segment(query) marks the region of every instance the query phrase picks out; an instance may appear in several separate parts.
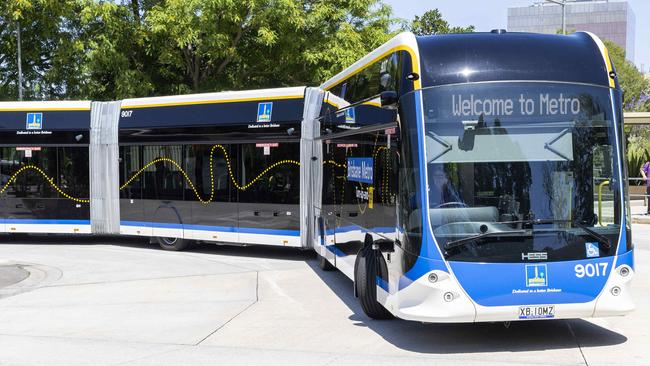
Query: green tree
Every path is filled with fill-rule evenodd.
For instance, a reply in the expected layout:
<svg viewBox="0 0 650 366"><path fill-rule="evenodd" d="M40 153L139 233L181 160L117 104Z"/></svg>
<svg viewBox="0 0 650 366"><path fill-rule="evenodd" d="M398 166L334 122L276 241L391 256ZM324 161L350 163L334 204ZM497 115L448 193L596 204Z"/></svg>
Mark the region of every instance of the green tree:
<svg viewBox="0 0 650 366"><path fill-rule="evenodd" d="M426 12L421 16L416 16L411 22L409 27L410 31L417 35L429 35L455 33L465 33L474 32L475 27L472 25L466 27L452 26L444 19L438 9L433 9Z"/></svg>
<svg viewBox="0 0 650 366"><path fill-rule="evenodd" d="M169 73L183 75L184 83L193 91L263 87L319 83L339 70L386 40L392 35L389 29L391 24L390 9L375 0L352 1L348 0L319 1L269 0L169 0L153 7L144 21L151 35L150 51L157 56L157 62Z"/></svg>
<svg viewBox="0 0 650 366"><path fill-rule="evenodd" d="M156 84L164 85L168 80L164 72L158 72L155 57L148 53L150 42L148 32L141 20L149 8L145 8L136 0L127 4L118 4L110 2L100 2L93 0L84 0L84 5L79 17L81 25L78 34L78 55L80 59L79 72L85 82L78 92L80 97L97 100L106 100L148 96L156 93Z"/></svg>
<svg viewBox="0 0 650 366"><path fill-rule="evenodd" d="M650 101L647 99L650 94L650 83L638 69L629 61L625 59L625 50L612 41L606 40L604 42L609 52L610 57L616 69L620 85L624 92L623 106L625 111L650 111Z"/></svg>
<svg viewBox="0 0 650 366"><path fill-rule="evenodd" d="M75 88L78 81L70 53L75 47L75 34L76 28L75 13L80 10L80 2L76 0L11 0L0 3L0 47L4 50L0 54L0 75L2 82L0 98L13 100L17 98L17 84L18 76L16 30L19 24L21 29L21 42L24 96L26 100L33 99L59 99Z"/></svg>
<svg viewBox="0 0 650 366"><path fill-rule="evenodd" d="M619 82L624 93L623 104L624 110L629 111L650 111L650 102L648 101L650 93L650 82L636 68L632 63L625 59L625 50L613 42L606 40L604 42L608 50L609 54L618 76ZM647 126L626 126L627 147L626 145L628 172L631 177L638 177L642 164L650 159L650 128Z"/></svg>
<svg viewBox="0 0 650 366"><path fill-rule="evenodd" d="M379 0L145 0L7 0L0 5L0 99L15 100L17 96L16 25L20 21L23 37L22 41L25 99L83 99L106 100L166 94L297 85L318 85L393 36L396 20L392 17L391 9Z"/></svg>
<svg viewBox="0 0 650 366"><path fill-rule="evenodd" d="M646 126L626 126L627 148L626 146L628 171L630 177L640 177L640 169L644 163L650 160L650 127ZM645 182L631 182L639 185Z"/></svg>

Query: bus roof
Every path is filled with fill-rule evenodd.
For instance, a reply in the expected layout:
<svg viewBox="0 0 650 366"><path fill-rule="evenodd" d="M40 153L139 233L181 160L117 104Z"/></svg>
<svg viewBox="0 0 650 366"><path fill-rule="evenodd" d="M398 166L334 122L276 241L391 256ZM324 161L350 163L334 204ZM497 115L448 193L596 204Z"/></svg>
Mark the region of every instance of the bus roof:
<svg viewBox="0 0 650 366"><path fill-rule="evenodd" d="M418 47L415 36L409 32L403 32L393 38L357 61L353 64L325 82L320 87L324 90L328 90L350 77L355 75L374 63L380 60L390 54L397 51L405 51L409 53L412 59L418 60ZM414 62L414 72L419 72L419 62ZM415 89L419 88L419 81L415 80Z"/></svg>
<svg viewBox="0 0 650 366"><path fill-rule="evenodd" d="M10 102L0 102L0 113L7 112L31 112L54 111L89 111L91 107L91 101L25 101L21 102L15 101Z"/></svg>
<svg viewBox="0 0 650 366"><path fill-rule="evenodd" d="M579 32L569 35L559 35L528 33L471 33L416 37L420 55L422 87L473 82L496 81L546 81L593 84L609 87L617 87L616 80L609 77L612 68L606 48L596 36L585 32Z"/></svg>
<svg viewBox="0 0 650 366"><path fill-rule="evenodd" d="M304 97L305 87L292 87L288 88L280 88L251 90L231 91L208 93L179 95L143 98L126 99L122 101L122 108L134 109L139 108L148 108L178 106L225 103L234 103L252 101L261 101L285 99L296 99Z"/></svg>
<svg viewBox="0 0 650 366"><path fill-rule="evenodd" d="M618 88L618 80L609 76L614 70L606 48L598 37L588 32L579 32L569 35L553 35L547 34L502 32L450 34L446 35L416 36L406 31L394 37L321 85L322 89L329 90L374 64L393 52L400 51L407 51L414 61L412 71L420 75L420 79L414 80L414 89L440 85L487 81L548 81L592 84Z"/></svg>

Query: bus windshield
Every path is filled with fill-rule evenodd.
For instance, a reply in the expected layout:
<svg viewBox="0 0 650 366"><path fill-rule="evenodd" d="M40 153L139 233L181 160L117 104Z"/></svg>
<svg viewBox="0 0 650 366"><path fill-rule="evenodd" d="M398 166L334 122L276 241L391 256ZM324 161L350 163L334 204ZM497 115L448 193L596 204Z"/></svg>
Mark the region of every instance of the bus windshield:
<svg viewBox="0 0 650 366"><path fill-rule="evenodd" d="M615 255L621 228L621 175L615 118L609 89L601 87L558 83L520 82L502 82L442 86L421 90L425 125L425 151L427 172L429 215L434 237L447 259L458 261L504 262L524 262L540 260L573 260Z"/></svg>

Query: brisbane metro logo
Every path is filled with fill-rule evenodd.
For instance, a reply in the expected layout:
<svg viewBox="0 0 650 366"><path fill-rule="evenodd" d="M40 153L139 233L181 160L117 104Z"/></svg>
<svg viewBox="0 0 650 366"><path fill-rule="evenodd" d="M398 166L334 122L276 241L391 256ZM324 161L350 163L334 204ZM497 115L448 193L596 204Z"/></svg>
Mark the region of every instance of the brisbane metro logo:
<svg viewBox="0 0 650 366"><path fill-rule="evenodd" d="M546 264L539 264L535 265L525 265L526 279L526 287L543 287L548 286L548 275L547 268Z"/></svg>
<svg viewBox="0 0 650 366"><path fill-rule="evenodd" d="M29 130L41 130L43 127L43 113L27 113L26 118L26 129Z"/></svg>
<svg viewBox="0 0 650 366"><path fill-rule="evenodd" d="M268 102L266 103L258 103L257 120L258 123L263 122L271 122L272 111L273 107L273 102Z"/></svg>

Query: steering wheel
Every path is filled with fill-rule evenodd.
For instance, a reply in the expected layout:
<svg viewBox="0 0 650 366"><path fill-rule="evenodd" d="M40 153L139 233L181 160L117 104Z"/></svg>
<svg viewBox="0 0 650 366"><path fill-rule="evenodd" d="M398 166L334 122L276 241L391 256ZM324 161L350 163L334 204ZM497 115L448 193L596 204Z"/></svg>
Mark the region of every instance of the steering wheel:
<svg viewBox="0 0 650 366"><path fill-rule="evenodd" d="M465 208L469 207L468 205L463 202L460 202L457 201L453 202L448 202L437 205L435 208L439 208L456 207L460 207Z"/></svg>

